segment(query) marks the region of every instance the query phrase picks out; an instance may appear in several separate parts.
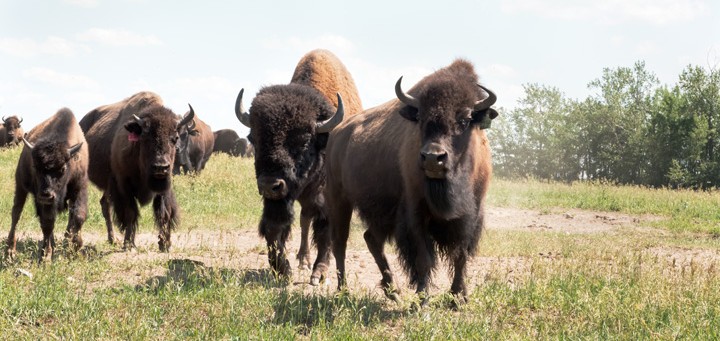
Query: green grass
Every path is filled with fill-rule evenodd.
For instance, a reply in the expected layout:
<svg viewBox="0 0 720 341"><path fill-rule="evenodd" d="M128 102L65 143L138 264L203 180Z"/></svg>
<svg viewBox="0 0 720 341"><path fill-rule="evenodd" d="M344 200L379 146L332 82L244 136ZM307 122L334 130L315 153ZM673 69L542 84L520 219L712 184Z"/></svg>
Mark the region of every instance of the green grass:
<svg viewBox="0 0 720 341"><path fill-rule="evenodd" d="M431 298L429 306L419 311L411 309L412 293L405 293L403 303L388 302L379 292L335 292L334 287L307 294L287 287L264 268L235 268L188 261L188 255L215 256L212 249L174 249L168 256L143 260L149 250L140 249L136 255L119 254L116 248L101 242L88 255L68 256L61 245L59 255L51 264L36 264L34 257L37 245L24 239L17 262L0 264L0 339L324 339L353 340L357 339L448 340L494 339L720 339L720 294L717 192L676 191L582 183L567 185L494 179L489 196L490 207L519 207L543 211L571 208L662 216L654 228L626 228L611 232L576 234L514 230L489 230L482 239L478 256L489 262L517 261L517 266L491 265L477 287L471 287L469 301L459 312L448 309L449 297L440 293ZM176 195L182 211L182 224L177 233L194 233L207 230L228 231L255 231L262 204L256 191L252 161L215 155L202 175L174 178ZM9 229L17 149L0 151L0 203L1 234ZM104 234L104 222L100 213L98 190L92 188L85 233ZM40 231L29 199L19 225L19 231ZM152 214L149 207L142 208L141 232L153 231ZM349 247L364 248L357 224ZM64 230L67 218L64 214L57 223L56 236ZM15 276L18 268L30 271L34 277ZM112 280L112 276L138 277L137 281ZM654 250L678 251L677 257Z"/></svg>
<svg viewBox="0 0 720 341"><path fill-rule="evenodd" d="M720 237L720 191L706 191L655 189L637 186L620 186L599 182L577 182L570 185L535 181L511 181L500 179L494 179L490 192L489 201L491 205L529 208L541 210L556 207L618 212L633 214L650 214L665 218L655 223L656 226L675 231L704 232Z"/></svg>

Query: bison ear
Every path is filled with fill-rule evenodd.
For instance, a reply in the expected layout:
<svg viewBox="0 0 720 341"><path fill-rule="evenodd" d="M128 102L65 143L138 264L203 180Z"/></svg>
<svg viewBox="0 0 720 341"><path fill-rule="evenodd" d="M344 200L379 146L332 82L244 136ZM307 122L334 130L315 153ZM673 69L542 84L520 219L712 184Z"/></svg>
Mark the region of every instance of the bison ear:
<svg viewBox="0 0 720 341"><path fill-rule="evenodd" d="M127 131L138 136L140 136L142 132L142 128L139 123L135 121L131 121L131 122L126 123L124 127Z"/></svg>
<svg viewBox="0 0 720 341"><path fill-rule="evenodd" d="M414 122L418 122L418 109L409 105L406 105L399 110L399 114L404 118L410 121Z"/></svg>
<svg viewBox="0 0 720 341"><path fill-rule="evenodd" d="M475 125L476 123L480 129L486 129L490 128L492 120L498 116L498 112L492 108L488 108L483 110L477 111L472 114L473 117L472 121Z"/></svg>

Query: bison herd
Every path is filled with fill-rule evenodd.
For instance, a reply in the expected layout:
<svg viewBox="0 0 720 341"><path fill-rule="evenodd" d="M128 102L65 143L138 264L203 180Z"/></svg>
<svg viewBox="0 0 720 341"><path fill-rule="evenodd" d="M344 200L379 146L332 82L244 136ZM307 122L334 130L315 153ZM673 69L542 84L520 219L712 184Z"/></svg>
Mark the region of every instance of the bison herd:
<svg viewBox="0 0 720 341"><path fill-rule="evenodd" d="M427 76L405 92L402 87L402 77L396 82L394 99L365 111L351 74L334 54L325 50L314 50L303 56L296 67L289 84L261 87L246 111L241 89L234 104L237 119L251 130L246 140L229 128L213 132L191 107L184 115L176 115L155 92L140 92L116 103L100 106L77 121L71 111L65 107L24 135L18 117L3 118L0 139L2 145L24 144L17 166L12 221L7 242L6 259L15 257L15 229L28 194L32 193L43 234L40 259L51 259L55 243L53 231L58 211L69 210L66 237L75 250L83 246L80 231L87 215L87 187L89 181L102 191L101 206L109 243L115 243L113 220L124 235L123 249L134 249L140 205L152 204L160 251L169 252L172 243L171 232L179 223L179 209L172 187L173 174L202 171L212 152L223 152L233 156L254 157L257 187L264 203L258 230L266 240L269 265L278 275L287 278L293 273L285 248L295 216L294 203L300 204L301 245L297 257L300 267L312 267L310 283L315 286L327 275L331 253L336 261L339 290L345 286L345 252L354 210L367 227L363 237L380 271L382 288L389 299L398 300L398 293L383 247L393 241L403 268L424 304L432 275L440 258L446 260L454 276L450 290L458 304L466 299L465 275L467 262L476 251L484 224L485 197L492 174L490 147L484 131L498 114L491 106L496 102L495 94L480 84L472 64L462 58ZM308 238L310 227L317 254L311 266Z"/></svg>

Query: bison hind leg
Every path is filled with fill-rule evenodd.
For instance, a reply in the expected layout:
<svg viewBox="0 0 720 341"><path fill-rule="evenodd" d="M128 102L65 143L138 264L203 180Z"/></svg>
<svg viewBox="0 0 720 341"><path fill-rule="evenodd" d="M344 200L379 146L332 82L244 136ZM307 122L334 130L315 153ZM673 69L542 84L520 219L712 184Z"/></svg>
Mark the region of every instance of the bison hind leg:
<svg viewBox="0 0 720 341"><path fill-rule="evenodd" d="M309 249L309 231L312 220L312 216L307 214L306 210L304 208L301 212L300 222L301 232L301 236L300 247L297 254L298 266L299 269L305 269L309 270L311 262L310 258Z"/></svg>

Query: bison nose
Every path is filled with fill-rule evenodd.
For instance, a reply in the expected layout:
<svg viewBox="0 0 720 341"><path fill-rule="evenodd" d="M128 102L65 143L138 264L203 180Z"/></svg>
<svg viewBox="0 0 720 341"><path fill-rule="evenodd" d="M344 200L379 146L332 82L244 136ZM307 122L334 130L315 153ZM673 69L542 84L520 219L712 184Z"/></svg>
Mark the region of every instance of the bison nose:
<svg viewBox="0 0 720 341"><path fill-rule="evenodd" d="M431 143L424 146L421 150L421 157L424 165L437 167L442 166L447 162L448 154L443 147L435 143Z"/></svg>
<svg viewBox="0 0 720 341"><path fill-rule="evenodd" d="M262 196L268 199L276 200L284 198L287 194L287 187L286 182L282 179L277 178L273 177L262 176L257 179L259 192Z"/></svg>
<svg viewBox="0 0 720 341"><path fill-rule="evenodd" d="M170 163L166 164L162 163L164 164L156 164L152 165L152 169L153 175L158 176L167 176L169 173L170 167Z"/></svg>
<svg viewBox="0 0 720 341"><path fill-rule="evenodd" d="M39 202L44 203L49 203L53 202L55 198L55 194L52 191L48 190L43 190L38 193L37 198Z"/></svg>
<svg viewBox="0 0 720 341"><path fill-rule="evenodd" d="M421 164L427 176L431 178L444 178L447 167L448 153L441 145L434 143L424 145L420 152L421 156Z"/></svg>

